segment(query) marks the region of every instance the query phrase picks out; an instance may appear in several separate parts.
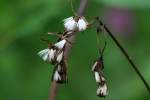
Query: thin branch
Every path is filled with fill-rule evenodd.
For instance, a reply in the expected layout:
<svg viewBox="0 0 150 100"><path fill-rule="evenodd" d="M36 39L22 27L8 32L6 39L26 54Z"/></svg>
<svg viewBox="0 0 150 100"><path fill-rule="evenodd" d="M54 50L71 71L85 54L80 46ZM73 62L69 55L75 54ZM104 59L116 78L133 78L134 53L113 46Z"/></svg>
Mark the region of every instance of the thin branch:
<svg viewBox="0 0 150 100"><path fill-rule="evenodd" d="M146 81L140 72L138 68L135 64L131 58L128 54L127 52L115 37L111 32L101 20L97 17L96 19L97 19L101 27L102 26L105 30L115 43L124 55L131 65L134 70L140 78L144 84L150 95L150 86L149 86L147 81L146 83Z"/></svg>
<svg viewBox="0 0 150 100"><path fill-rule="evenodd" d="M51 87L49 95L48 100L56 100L56 99L58 92L59 84L57 84L54 80L51 85ZM79 8L77 13L80 17L81 16L84 14L85 10L85 9L87 5L88 0L81 0ZM66 60L68 58L70 51L71 47L67 42L67 46L66 44L64 55ZM75 36L77 35L72 35L74 36L70 36L68 39L68 41L72 42L73 43L75 39Z"/></svg>
<svg viewBox="0 0 150 100"><path fill-rule="evenodd" d="M57 95L58 91L58 85L54 80L51 85L50 92L48 99L49 100L56 100Z"/></svg>

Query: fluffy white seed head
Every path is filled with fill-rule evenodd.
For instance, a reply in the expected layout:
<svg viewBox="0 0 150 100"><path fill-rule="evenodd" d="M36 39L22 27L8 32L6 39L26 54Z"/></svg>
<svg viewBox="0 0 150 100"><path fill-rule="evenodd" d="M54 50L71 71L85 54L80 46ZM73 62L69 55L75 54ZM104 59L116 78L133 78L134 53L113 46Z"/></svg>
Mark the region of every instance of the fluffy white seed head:
<svg viewBox="0 0 150 100"><path fill-rule="evenodd" d="M54 75L53 80L57 81L61 80L61 76L59 75L58 71L55 71Z"/></svg>
<svg viewBox="0 0 150 100"><path fill-rule="evenodd" d="M98 72L95 72L95 81L98 83L100 83L100 76Z"/></svg>
<svg viewBox="0 0 150 100"><path fill-rule="evenodd" d="M76 29L77 27L77 23L74 19L73 17L68 17L70 18L67 18L63 20L64 22L64 27L65 27L67 31L72 31Z"/></svg>
<svg viewBox="0 0 150 100"><path fill-rule="evenodd" d="M57 57L57 62L59 62L59 64L62 60L63 56L63 51L59 53Z"/></svg>
<svg viewBox="0 0 150 100"><path fill-rule="evenodd" d="M66 40L64 39L54 44L57 48L62 49L64 46L66 42Z"/></svg>
<svg viewBox="0 0 150 100"><path fill-rule="evenodd" d="M87 29L87 27L88 23L84 17L81 17L78 22L77 25L79 31L83 31Z"/></svg>
<svg viewBox="0 0 150 100"><path fill-rule="evenodd" d="M108 94L107 91L107 85L105 83L103 86L99 86L99 88L97 90L97 95L103 97L104 97Z"/></svg>

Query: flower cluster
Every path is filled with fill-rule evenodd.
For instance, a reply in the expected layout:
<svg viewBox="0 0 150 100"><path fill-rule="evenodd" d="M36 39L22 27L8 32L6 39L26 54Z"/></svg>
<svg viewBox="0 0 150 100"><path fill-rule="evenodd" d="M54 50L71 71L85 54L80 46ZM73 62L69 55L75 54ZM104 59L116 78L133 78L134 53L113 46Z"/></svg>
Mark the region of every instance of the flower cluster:
<svg viewBox="0 0 150 100"><path fill-rule="evenodd" d="M67 31L73 31L77 30L78 31L82 31L86 30L88 26L88 22L86 20L83 16L76 16L74 17L70 17L63 20L64 22L64 26Z"/></svg>
<svg viewBox="0 0 150 100"><path fill-rule="evenodd" d="M55 65L54 71L52 77L52 81L55 81L59 83L65 83L67 80L66 67L66 63L63 62L65 62L64 59L64 51L67 40L65 39L60 39L57 43L53 44L49 44L49 48L43 50L38 53L38 54L43 60L48 62L54 65Z"/></svg>
<svg viewBox="0 0 150 100"><path fill-rule="evenodd" d="M49 48L47 48L43 50L38 53L39 56L42 57L43 60L46 61L50 62L52 64L60 63L63 57L63 52L64 54L63 50L66 43L66 40L64 39L62 40L61 40L58 42L54 44L49 44Z"/></svg>
<svg viewBox="0 0 150 100"><path fill-rule="evenodd" d="M98 85L97 94L97 96L104 97L108 94L107 91L107 87L106 80L103 74L104 65L103 62L103 57L101 56L94 64L92 67L92 70L94 74L95 80Z"/></svg>
<svg viewBox="0 0 150 100"><path fill-rule="evenodd" d="M53 33L48 33L51 35L57 35L59 38L57 42L53 44L51 43L47 44L49 45L48 48L45 49L40 51L38 54L43 60L48 62L55 66L54 70L53 71L52 77L52 81L56 81L58 83L66 83L67 81L67 68L66 61L64 56L65 48L66 43L71 43L68 40L69 37L73 35L74 32L86 30L88 26L88 22L86 21L84 17L78 16L74 16L76 17L70 17L63 20L64 22L65 32L61 35Z"/></svg>
<svg viewBox="0 0 150 100"><path fill-rule="evenodd" d="M65 55L67 53L64 51L67 51L66 46L67 43L71 44L72 41L68 41L72 38L69 38L76 32L84 31L85 30L94 23L96 22L94 21L90 23L89 24L83 16L71 16L71 17L64 19L63 22L65 30L63 30L65 31L61 34L48 33L51 35L55 35L59 37L59 38L56 43L48 43L48 48L45 49L40 51L38 54L43 60L48 62L55 66L53 72L51 80L56 82L59 83L66 83L67 81L67 63ZM102 55L97 59L92 67L92 71L94 75L95 80L98 86L97 92L97 96L102 97L103 97L107 96L108 92L108 87L103 72L104 66L103 61L103 54L105 47L100 52ZM98 17L96 17L95 19L97 23L98 21L97 28L97 35L99 35L99 33L103 33L107 32L109 36L110 36L120 49L134 68L136 68L136 71L140 76L144 82L147 88L149 88L143 77L141 75L136 67L124 49L113 35ZM97 40L97 44L99 44L99 40ZM105 45L106 47L106 42L105 40ZM97 48L100 49L100 47Z"/></svg>

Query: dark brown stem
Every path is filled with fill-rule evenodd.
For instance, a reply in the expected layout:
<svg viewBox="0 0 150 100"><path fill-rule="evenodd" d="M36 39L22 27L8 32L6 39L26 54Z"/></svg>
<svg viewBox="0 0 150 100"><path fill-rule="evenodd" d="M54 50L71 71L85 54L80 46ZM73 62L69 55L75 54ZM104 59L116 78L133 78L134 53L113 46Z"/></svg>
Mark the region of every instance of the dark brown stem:
<svg viewBox="0 0 150 100"><path fill-rule="evenodd" d="M57 84L54 80L51 85L50 91L49 95L48 100L56 100L56 99L58 92L59 84ZM85 9L87 5L88 0L81 0L79 8L77 13L80 17L81 16L84 14L85 10ZM70 52L71 46L67 43L66 47L65 48L65 54L64 52L65 59L67 59ZM68 38L68 42L69 40L72 44L73 43L75 38L76 34L71 36Z"/></svg>
<svg viewBox="0 0 150 100"><path fill-rule="evenodd" d="M115 37L111 32L101 20L97 17L96 19L97 19L101 27L102 26L105 30L115 43L124 55L131 65L134 70L140 78L144 84L149 93L150 93L150 87L140 72L138 68L135 64L131 58L128 54L127 52Z"/></svg>

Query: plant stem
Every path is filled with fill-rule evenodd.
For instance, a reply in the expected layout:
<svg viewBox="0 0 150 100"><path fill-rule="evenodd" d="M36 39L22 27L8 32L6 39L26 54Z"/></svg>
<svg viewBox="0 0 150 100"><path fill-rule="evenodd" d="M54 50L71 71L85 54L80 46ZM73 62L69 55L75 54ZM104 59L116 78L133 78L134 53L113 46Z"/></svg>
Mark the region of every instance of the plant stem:
<svg viewBox="0 0 150 100"><path fill-rule="evenodd" d="M59 84L57 84L54 80L51 85L50 91L49 95L48 100L56 100L56 99L58 92ZM88 0L81 0L79 8L77 13L80 17L81 16L84 14L85 10L85 9L87 5ZM66 47L65 48L65 52L64 53L65 59L67 59L70 53L71 46L67 43ZM77 34L70 36L68 39L69 41L73 43L75 39L75 35Z"/></svg>
<svg viewBox="0 0 150 100"><path fill-rule="evenodd" d="M58 91L58 85L54 80L51 85L50 92L48 99L49 100L56 100L57 95Z"/></svg>
<svg viewBox="0 0 150 100"><path fill-rule="evenodd" d="M96 19L97 19L101 27L102 25L105 30L115 43L124 55L128 61L131 65L134 70L140 78L144 84L150 95L150 87L140 72L138 68L135 64L131 58L128 54L127 52L115 37L111 32L101 20L97 17Z"/></svg>

